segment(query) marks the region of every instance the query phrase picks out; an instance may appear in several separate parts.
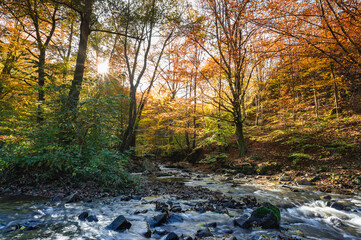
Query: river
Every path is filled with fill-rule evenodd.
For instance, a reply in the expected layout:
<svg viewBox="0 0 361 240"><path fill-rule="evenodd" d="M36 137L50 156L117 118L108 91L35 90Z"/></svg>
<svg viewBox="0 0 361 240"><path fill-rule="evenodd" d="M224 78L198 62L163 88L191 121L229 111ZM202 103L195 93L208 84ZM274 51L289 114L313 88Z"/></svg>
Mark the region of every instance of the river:
<svg viewBox="0 0 361 240"><path fill-rule="evenodd" d="M249 216L252 211L252 207L234 208L225 208L218 211L198 211L194 209L201 203L209 200L197 199L186 200L172 195L151 196L125 200L123 196L98 199L88 203L79 202L66 204L62 203L53 203L46 199L25 196L11 197L0 197L0 239L102 239L106 240L119 239L129 240L152 239L166 239L165 232L174 232L177 236L191 236L193 239L197 232L203 229L208 229L213 236L203 239L248 239L252 240L273 239L361 239L361 197L336 194L327 194L316 191L310 186L301 187L299 186L285 185L263 179L254 179L241 176L237 178L212 174L208 175L194 172L186 172L176 169L161 167L164 177L153 177L151 181L182 181L186 186L207 188L213 191L220 192L228 198L241 201L242 197L251 196L256 198L258 202L269 202L280 207L281 213L281 228L273 230L254 229L250 230L234 226L233 220L240 216ZM143 235L147 229L147 222L161 213L156 210L156 201L180 208L167 223L153 228L151 238L147 238ZM118 215L123 215L132 225L130 229L120 232L105 229ZM79 214L85 211L97 217L97 222L82 221L78 219ZM332 208L330 203L336 203Z"/></svg>

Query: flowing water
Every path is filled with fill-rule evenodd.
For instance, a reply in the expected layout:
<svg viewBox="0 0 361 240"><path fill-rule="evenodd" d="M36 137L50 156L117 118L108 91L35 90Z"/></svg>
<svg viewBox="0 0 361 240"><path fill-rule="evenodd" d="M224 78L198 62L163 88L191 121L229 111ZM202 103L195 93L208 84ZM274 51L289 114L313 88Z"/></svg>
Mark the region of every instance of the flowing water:
<svg viewBox="0 0 361 240"><path fill-rule="evenodd" d="M277 236L286 237L294 237L298 239L361 239L361 197L330 194L333 200L345 207L345 210L338 210L329 206L326 201L319 198L325 194L306 187L291 191L289 187L265 181L243 178L227 181L223 176L181 172L176 169L161 167L169 176L152 180L167 181L184 181L187 186L198 186L222 193L227 196L236 199L246 196L255 196L259 202L268 202L281 207L281 230L265 230L257 229L249 230L234 226L233 220L239 216L249 216L252 211L252 208L238 209L227 209L227 213L220 213L208 211L202 213L194 211L194 206L203 200L185 200L169 195L147 197L136 200L125 201L120 197L99 199L89 203L72 203L68 204L47 202L43 199L24 197L8 199L4 197L0 198L0 239L102 239L106 240L117 239L132 240L145 239L144 234L147 229L147 222L161 213L155 210L155 201L172 203L178 205L183 209L182 213L177 213L172 221L160 227L156 227L151 239L164 239L162 232L173 232L179 235L195 236L196 232L211 223L218 223L209 227L213 236L206 239L227 239L231 237L238 239L282 239ZM105 229L118 215L123 215L132 225L130 229L120 232ZM79 221L78 215L85 211L98 217L98 222ZM22 229L33 225L38 227L32 230Z"/></svg>

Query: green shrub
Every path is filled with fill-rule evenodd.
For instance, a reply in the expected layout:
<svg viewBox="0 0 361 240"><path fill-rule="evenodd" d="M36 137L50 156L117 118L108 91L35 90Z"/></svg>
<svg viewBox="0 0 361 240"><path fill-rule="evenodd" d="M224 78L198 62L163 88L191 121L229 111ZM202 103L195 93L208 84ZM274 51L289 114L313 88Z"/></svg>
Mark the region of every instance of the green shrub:
<svg viewBox="0 0 361 240"><path fill-rule="evenodd" d="M36 182L46 182L65 177L74 179L74 182L84 182L90 180L106 186L120 186L132 182L130 175L123 169L128 160L129 152L121 153L116 150L116 147L119 142L117 135L116 120L113 115L118 97L106 98L93 97L79 103L79 107L77 116L74 120L64 118L63 109L56 109L52 112L47 113L45 120L39 125L35 125L22 132L18 133L17 137L10 138L3 140L0 146L0 171L9 175L13 175L20 174L34 177Z"/></svg>

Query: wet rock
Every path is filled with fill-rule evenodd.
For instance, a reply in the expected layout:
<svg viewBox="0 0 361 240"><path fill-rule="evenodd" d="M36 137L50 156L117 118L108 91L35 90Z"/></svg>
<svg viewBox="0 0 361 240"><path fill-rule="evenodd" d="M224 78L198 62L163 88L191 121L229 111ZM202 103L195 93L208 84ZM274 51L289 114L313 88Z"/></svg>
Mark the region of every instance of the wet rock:
<svg viewBox="0 0 361 240"><path fill-rule="evenodd" d="M245 177L246 175L243 173L239 173L234 177L240 179Z"/></svg>
<svg viewBox="0 0 361 240"><path fill-rule="evenodd" d="M193 238L189 236L181 234L183 235L180 237L180 240L193 240Z"/></svg>
<svg viewBox="0 0 361 240"><path fill-rule="evenodd" d="M215 222L210 223L204 224L205 227L209 227L216 228L217 227L217 223Z"/></svg>
<svg viewBox="0 0 361 240"><path fill-rule="evenodd" d="M171 207L170 211L173 212L181 212L182 210L181 206L179 205L175 205Z"/></svg>
<svg viewBox="0 0 361 240"><path fill-rule="evenodd" d="M130 195L126 196L124 196L119 200L124 201L130 201L132 198L132 196Z"/></svg>
<svg viewBox="0 0 361 240"><path fill-rule="evenodd" d="M285 175L287 174L282 174L280 178L279 177L279 181L291 181L292 180L291 176Z"/></svg>
<svg viewBox="0 0 361 240"><path fill-rule="evenodd" d="M161 236L163 236L169 233L167 230L162 229L158 229L154 231L154 234Z"/></svg>
<svg viewBox="0 0 361 240"><path fill-rule="evenodd" d="M169 208L167 204L162 202L156 202L156 204L155 211L168 212L169 210Z"/></svg>
<svg viewBox="0 0 361 240"><path fill-rule="evenodd" d="M78 217L79 220L81 221L85 221L88 217L89 216L88 212L82 212Z"/></svg>
<svg viewBox="0 0 361 240"><path fill-rule="evenodd" d="M282 204L277 204L277 207L284 209L287 209L295 207L295 205L290 203L280 203Z"/></svg>
<svg viewBox="0 0 361 240"><path fill-rule="evenodd" d="M67 197L66 196L65 203L71 203L76 202L80 200L80 197L78 193L76 192L72 194Z"/></svg>
<svg viewBox="0 0 361 240"><path fill-rule="evenodd" d="M150 227L155 228L153 227L159 226L167 222L168 216L168 214L167 213L163 213L154 217L153 218L150 222Z"/></svg>
<svg viewBox="0 0 361 240"><path fill-rule="evenodd" d="M128 221L127 221L123 215L121 215L117 217L111 224L106 227L107 230L121 231L127 229L128 229L133 225Z"/></svg>
<svg viewBox="0 0 361 240"><path fill-rule="evenodd" d="M345 225L342 221L342 220L336 217L331 217L329 220L331 224L337 227L343 226Z"/></svg>
<svg viewBox="0 0 361 240"><path fill-rule="evenodd" d="M137 210L133 213L136 214L141 214L149 212L148 211L148 209L143 209L145 210Z"/></svg>
<svg viewBox="0 0 361 240"><path fill-rule="evenodd" d="M322 200L331 200L332 198L332 197L328 195L324 195L320 197Z"/></svg>
<svg viewBox="0 0 361 240"><path fill-rule="evenodd" d="M144 234L143 232L143 236L147 238L151 238L152 235L152 231L150 229L149 223L147 223L147 230Z"/></svg>
<svg viewBox="0 0 361 240"><path fill-rule="evenodd" d="M94 215L89 215L89 213L87 212L82 212L78 217L79 220L82 221L94 222L98 222L98 220L96 216Z"/></svg>
<svg viewBox="0 0 361 240"><path fill-rule="evenodd" d="M89 222L98 222L99 221L97 217L95 215L91 215L89 216L85 219Z"/></svg>
<svg viewBox="0 0 361 240"><path fill-rule="evenodd" d="M133 195L132 194L131 199L136 200L141 200L143 196L141 195Z"/></svg>
<svg viewBox="0 0 361 240"><path fill-rule="evenodd" d="M294 182L298 185L307 185L308 186L312 184L311 182L304 178L304 179Z"/></svg>
<svg viewBox="0 0 361 240"><path fill-rule="evenodd" d="M244 204L249 207L252 207L259 206L259 205L256 198L253 196L247 196L242 199Z"/></svg>
<svg viewBox="0 0 361 240"><path fill-rule="evenodd" d="M199 238L209 237L213 236L213 235L208 228L206 229L202 229L198 230L195 236Z"/></svg>
<svg viewBox="0 0 361 240"><path fill-rule="evenodd" d="M179 215L175 214L170 214L167 220L168 223L183 222L183 218Z"/></svg>
<svg viewBox="0 0 361 240"><path fill-rule="evenodd" d="M164 240L179 240L178 234L177 236L174 232L172 232L170 233L166 236L163 238L161 239Z"/></svg>
<svg viewBox="0 0 361 240"><path fill-rule="evenodd" d="M330 205L330 207L338 210L345 210L345 206L340 203L336 202L331 202Z"/></svg>
<svg viewBox="0 0 361 240"><path fill-rule="evenodd" d="M18 223L11 225L7 227L2 230L3 233L7 233L15 231L28 231L35 230L40 228L37 221L34 221L33 220L23 223Z"/></svg>
<svg viewBox="0 0 361 240"><path fill-rule="evenodd" d="M241 216L240 217L233 220L234 225L236 226L243 227L243 224L246 222L247 218L248 217Z"/></svg>
<svg viewBox="0 0 361 240"><path fill-rule="evenodd" d="M63 200L63 195L61 194L57 194L52 200L52 202L59 202Z"/></svg>
<svg viewBox="0 0 361 240"><path fill-rule="evenodd" d="M281 217L280 214L280 210L275 206L269 203L264 203L261 207L254 210L251 215L244 223L240 223L239 221L236 221L235 224L239 225L243 228L245 228L260 227L264 229L279 228L280 224Z"/></svg>
<svg viewBox="0 0 361 240"><path fill-rule="evenodd" d="M295 188L291 188L289 189L293 192L304 192L304 190L302 189Z"/></svg>

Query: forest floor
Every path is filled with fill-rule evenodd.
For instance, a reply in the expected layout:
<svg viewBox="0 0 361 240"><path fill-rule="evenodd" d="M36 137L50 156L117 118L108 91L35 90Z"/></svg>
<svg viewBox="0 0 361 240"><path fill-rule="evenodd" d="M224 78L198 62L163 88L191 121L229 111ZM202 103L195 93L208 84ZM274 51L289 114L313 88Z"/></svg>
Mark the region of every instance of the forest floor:
<svg viewBox="0 0 361 240"><path fill-rule="evenodd" d="M289 185L302 183L308 185L314 185L318 189L325 192L333 192L345 194L351 194L361 190L361 116L353 116L355 117L330 120L324 122L302 123L290 125L282 124L273 124L266 126L247 126L246 135L248 150L246 157L238 157L237 145L235 139L230 139L227 147L220 147L214 144L210 146L197 149L183 160L169 158L158 160L160 163L181 168L185 168L218 173L245 175L250 178L263 178ZM0 186L0 195L17 195L22 194L49 197L60 196L65 197L77 192L81 198L86 200L106 196L114 196L126 193L133 194L142 188L151 190L149 194L160 193L174 187L166 185L160 188L158 184L143 182L143 187L139 186L134 189L134 185L129 184L125 189L115 189L102 187L93 182L89 182L80 184L69 179L59 179L49 184L35 183L29 184L31 179L23 177ZM144 162L144 158L138 158L132 163L136 171L141 171L140 167ZM156 172L157 170L146 167L146 170Z"/></svg>
<svg viewBox="0 0 361 240"><path fill-rule="evenodd" d="M246 139L249 153L244 157L239 157L235 138L231 139L227 147L221 147L214 145L194 151L183 161L172 165L182 167L188 167L190 161L193 168L206 171L226 172L236 174L252 175L256 178L264 176L268 179L274 180L284 183L296 184L303 180L303 184L315 185L317 189L326 192L334 192L346 194L361 190L361 116L354 116L350 118L335 119L324 121L293 124L274 124L267 126L255 126L246 128Z"/></svg>

